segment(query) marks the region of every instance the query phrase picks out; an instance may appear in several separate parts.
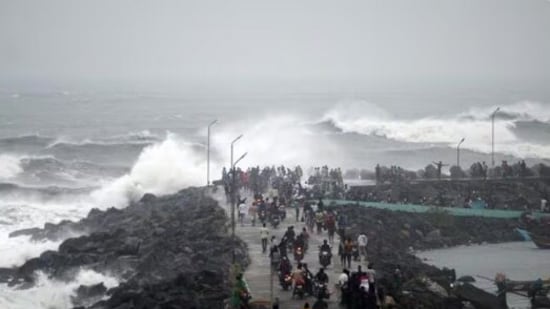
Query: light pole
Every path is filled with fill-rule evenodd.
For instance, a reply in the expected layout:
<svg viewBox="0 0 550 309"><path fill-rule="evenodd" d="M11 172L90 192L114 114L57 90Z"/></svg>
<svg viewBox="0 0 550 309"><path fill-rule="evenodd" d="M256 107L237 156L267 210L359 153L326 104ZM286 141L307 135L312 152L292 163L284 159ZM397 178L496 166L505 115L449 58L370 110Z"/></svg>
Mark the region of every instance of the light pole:
<svg viewBox="0 0 550 309"><path fill-rule="evenodd" d="M207 188L210 184L210 140L211 126L212 126L217 123L217 120L213 120L208 126L207 141Z"/></svg>
<svg viewBox="0 0 550 309"><path fill-rule="evenodd" d="M496 166L495 165L494 154L494 122L496 114L500 109L500 107L497 107L494 112L493 112L491 116L492 128L492 153L491 151L492 157L492 167Z"/></svg>
<svg viewBox="0 0 550 309"><path fill-rule="evenodd" d="M230 168L232 169L234 164L233 161L233 153L234 145L239 139L243 137L242 133L241 135L240 135L231 142L231 146L230 159Z"/></svg>
<svg viewBox="0 0 550 309"><path fill-rule="evenodd" d="M235 167L247 154L247 152L246 152L238 158L234 163L232 163L231 169L232 173L231 188L231 220L232 236L232 240L235 241L235 228L236 224L235 219L235 186L236 188L235 181ZM233 246L232 257L232 262L234 265L235 261L235 251ZM235 141L239 139L239 138L243 136L241 134Z"/></svg>
<svg viewBox="0 0 550 309"><path fill-rule="evenodd" d="M458 144L457 147L457 167L461 168L460 167L460 146L465 140L465 138L462 138Z"/></svg>
<svg viewBox="0 0 550 309"><path fill-rule="evenodd" d="M231 142L230 165L231 177L231 190L230 194L231 202L231 211L232 233L232 237L234 237L235 233L235 179L235 170L234 168L235 164L233 161L233 153L234 145L243 135L241 134ZM241 160L246 154L246 153L242 156L241 156L237 162Z"/></svg>

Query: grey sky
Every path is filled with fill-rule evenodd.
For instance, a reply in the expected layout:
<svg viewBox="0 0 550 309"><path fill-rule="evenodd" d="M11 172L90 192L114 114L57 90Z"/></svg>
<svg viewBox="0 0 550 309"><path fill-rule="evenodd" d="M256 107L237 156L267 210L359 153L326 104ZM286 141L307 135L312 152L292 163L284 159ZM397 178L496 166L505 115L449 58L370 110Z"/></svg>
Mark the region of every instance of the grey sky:
<svg viewBox="0 0 550 309"><path fill-rule="evenodd" d="M358 1L284 0L271 1L247 0L196 1L88 0L0 0L0 80L95 80L195 82L200 83L241 80L309 81L336 80L360 83L376 80L399 81L420 80L424 81L459 80L498 82L503 80L545 84L550 83L550 2L543 0L367 0Z"/></svg>

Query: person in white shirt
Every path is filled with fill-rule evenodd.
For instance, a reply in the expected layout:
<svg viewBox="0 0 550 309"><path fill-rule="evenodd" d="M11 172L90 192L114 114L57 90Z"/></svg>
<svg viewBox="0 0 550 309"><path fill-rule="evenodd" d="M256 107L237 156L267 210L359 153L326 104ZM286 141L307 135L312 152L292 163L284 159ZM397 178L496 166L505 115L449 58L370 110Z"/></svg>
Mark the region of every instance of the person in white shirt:
<svg viewBox="0 0 550 309"><path fill-rule="evenodd" d="M367 260L367 252L366 248L368 243L368 239L364 232L362 233L358 236L357 241L360 255L363 256L365 261Z"/></svg>
<svg viewBox="0 0 550 309"><path fill-rule="evenodd" d="M340 304L345 305L349 302L349 271L345 268L342 273L342 274L339 275L337 283L341 293L341 300Z"/></svg>
<svg viewBox="0 0 550 309"><path fill-rule="evenodd" d="M260 229L260 233L262 248L262 253L266 253L267 249L268 240L269 236L269 229L267 228L265 222L262 227Z"/></svg>
<svg viewBox="0 0 550 309"><path fill-rule="evenodd" d="M243 225L244 227L244 220L245 216L248 211L248 209L244 201L241 201L241 202L238 207L239 215L239 219L242 227Z"/></svg>

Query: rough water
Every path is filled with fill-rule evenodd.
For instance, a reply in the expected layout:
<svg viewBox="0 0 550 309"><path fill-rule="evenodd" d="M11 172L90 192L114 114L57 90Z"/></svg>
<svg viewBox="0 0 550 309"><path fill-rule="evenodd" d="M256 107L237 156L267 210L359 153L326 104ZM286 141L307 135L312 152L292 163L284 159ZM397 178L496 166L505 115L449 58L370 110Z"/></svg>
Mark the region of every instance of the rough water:
<svg viewBox="0 0 550 309"><path fill-rule="evenodd" d="M440 267L456 268L458 278L463 275L472 275L476 280L475 285L487 291L492 293L496 292L496 286L491 281L480 277L493 279L498 272L504 273L510 280L535 280L539 278L546 279L550 278L550 250L545 250L539 249L531 242L512 242L499 244L481 245L463 246L447 249L432 250L418 253L417 255L428 263ZM507 297L509 306L515 308L530 308L529 299L508 293Z"/></svg>
<svg viewBox="0 0 550 309"><path fill-rule="evenodd" d="M452 164L456 157L456 142L466 136L461 155L463 167L475 161L490 161L490 115L497 105L502 108L495 122L497 160L526 158L528 163L547 162L550 157L550 110L547 103L521 100L506 96L462 100L462 96L444 97L445 102L464 102L440 107L441 95L427 99L425 95L402 93L347 95L329 94L257 95L202 95L186 96L53 92L20 92L0 90L0 237L0 268L18 265L48 249L56 249L60 242L32 242L25 238L10 239L7 234L18 229L41 226L45 223L81 219L93 208L123 207L147 192L158 194L172 193L184 187L206 184L205 140L207 123L219 119L212 132L212 179L218 178L222 167L228 165L230 141L240 134L245 135L236 145L236 154L249 152L242 165L302 164L306 167L322 165L372 169L377 163L419 169L436 160ZM17 291L0 285L0 308L65 308L73 287L79 282L93 283L109 278L108 274L92 274L83 269L83 275L77 277L77 282L66 285L41 278L42 284L28 291ZM29 294L38 300L29 306ZM56 290L57 295L51 296L52 287L62 287ZM409 104L415 107L404 109Z"/></svg>

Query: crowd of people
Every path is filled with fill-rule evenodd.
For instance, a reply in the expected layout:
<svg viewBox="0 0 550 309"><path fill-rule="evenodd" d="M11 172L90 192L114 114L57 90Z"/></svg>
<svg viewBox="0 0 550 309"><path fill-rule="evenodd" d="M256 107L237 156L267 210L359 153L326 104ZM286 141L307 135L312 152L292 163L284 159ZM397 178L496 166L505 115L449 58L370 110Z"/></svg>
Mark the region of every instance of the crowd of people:
<svg viewBox="0 0 550 309"><path fill-rule="evenodd" d="M295 211L295 225L288 226L279 241L276 236L272 235L267 217L251 217L250 225L260 224L259 230L262 252L269 256L271 268L278 274L280 287L290 292L293 298L304 299L308 307L311 296L311 308L328 308L327 300L330 296L329 277L325 271L332 263L333 247L337 248L340 266L344 269L336 282L330 282L336 284L340 297L340 302L343 307L351 309L360 308L376 308L378 293L376 286L376 274L373 263L367 263L367 254L368 238L365 232L355 235L349 234L348 218L345 214L337 212L325 206L321 199L314 203L305 199L298 194L292 194L293 198L287 201ZM256 208L258 212L266 211L280 216L280 212L293 211L288 208L280 208L283 199L278 197L265 197L258 193L250 204L250 209ZM317 249L310 246L312 234L324 239L318 250L318 255L320 267L317 272L313 272L306 261L305 253ZM362 261L368 266L365 271L359 266L356 271L351 271L352 261L357 261L360 266ZM237 293L244 297L249 297L249 292L242 292ZM245 304L245 299L241 299L240 305ZM234 308L246 308L246 306L238 306Z"/></svg>
<svg viewBox="0 0 550 309"><path fill-rule="evenodd" d="M238 192L245 192L253 197L250 202L237 196L239 204L239 217L241 224L248 224L246 217L252 226L259 225L259 230L262 252L269 257L274 271L278 274L280 286L296 298L313 297L311 308L326 308L326 298L330 295L328 287L329 279L325 271L333 262L333 251L339 257L338 261L343 270L336 283L341 305L348 309L363 308L377 308L377 304L385 303L384 288L379 289L374 265L367 254L368 238L367 230L351 236L346 215L324 205L322 198L341 191L342 198L348 199L449 206L454 203L449 197L449 190L444 187L445 182L433 182L434 187L432 191L437 193L427 197L422 195L423 190L416 190L408 185L399 187L398 194L381 190L388 187L392 191L396 186L381 184L370 186L370 191L362 187L353 187L349 189L345 187L340 169L330 169L326 166L313 169L306 182L302 183L303 172L300 166L293 168L281 167L251 168L246 171L236 170L235 175ZM494 183L488 183L484 188L473 187L468 182L456 184L457 198L463 207L469 207L479 201L492 205L490 190ZM406 170L396 166L389 168L377 166L375 172L378 181L408 181L411 177ZM313 235L324 240L318 249L318 257L321 268L314 274L307 264L306 252L317 249L310 246L310 241ZM294 212L294 225L288 226L280 240L271 234L270 228L276 229L281 222L288 220L287 215L289 211ZM224 171L224 184L230 200L233 175ZM397 266L391 285L392 292L400 287L401 273ZM485 163L474 164L473 169L485 178L487 171ZM352 262L356 262L358 266L356 271L352 271ZM546 209L546 198L541 209ZM443 166L443 162L438 162L439 169ZM250 296L247 291L241 295ZM303 308L309 308L309 303Z"/></svg>
<svg viewBox="0 0 550 309"><path fill-rule="evenodd" d="M310 296L314 298L311 308L328 308L325 299L329 297L328 278L325 269L332 264L333 246L337 246L340 265L344 270L335 283L339 291L341 305L346 308L377 308L378 298L378 292L376 288L376 274L373 263L367 263L367 253L368 238L365 232L355 235L348 234L348 219L345 214L326 209L321 200L315 204L304 203L302 213L304 226L299 233L294 230L294 226L289 226L279 242L272 236L269 254L272 266L278 273L281 287L289 289L294 297ZM312 234L319 235L324 238L323 242L319 247L318 255L321 267L315 275L310 271L307 263L303 259L303 255L299 254L300 250L311 250L309 243ZM352 260L357 261L359 265L356 272L351 271ZM361 267L361 262L366 262L367 268L364 272ZM296 262L296 268L292 264L292 260ZM264 234L262 241L266 238ZM327 259L326 263L322 259Z"/></svg>

